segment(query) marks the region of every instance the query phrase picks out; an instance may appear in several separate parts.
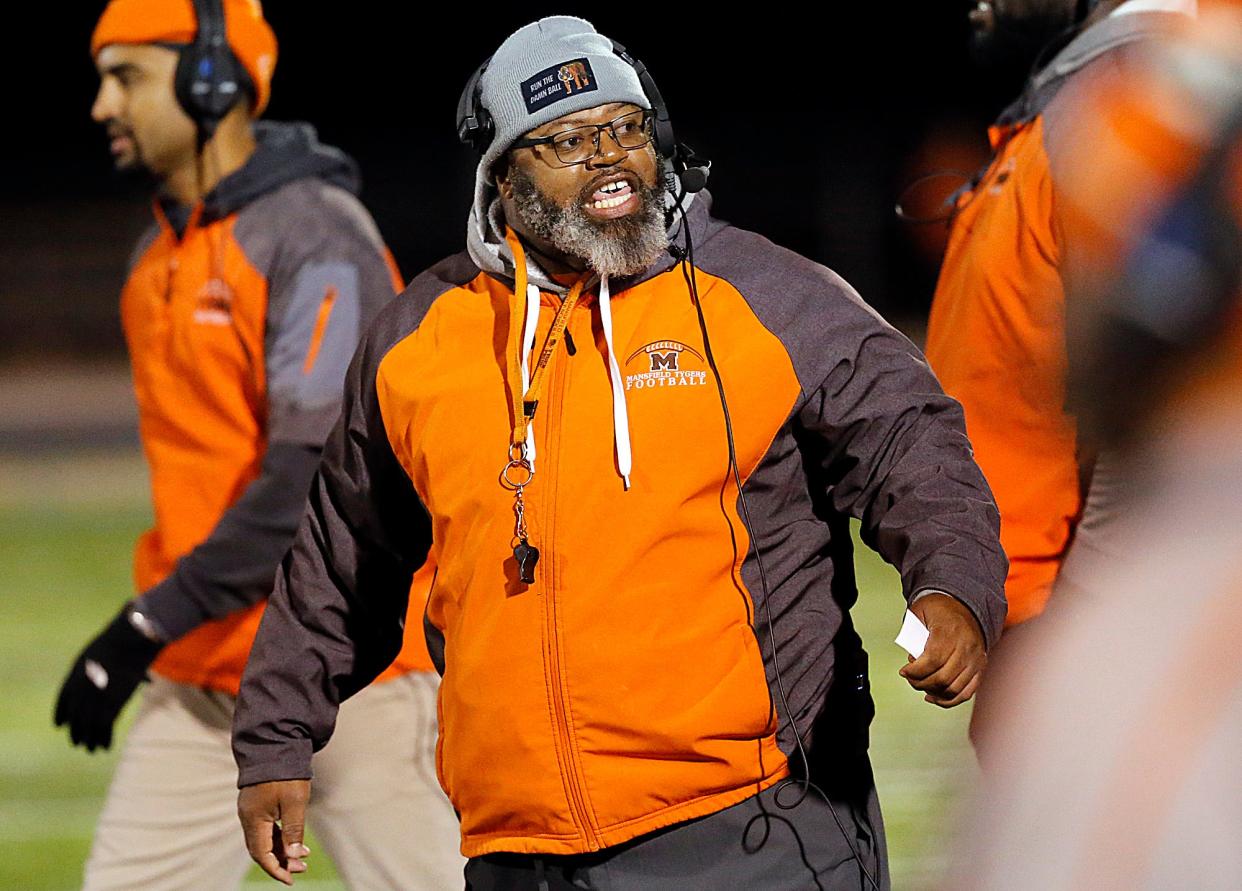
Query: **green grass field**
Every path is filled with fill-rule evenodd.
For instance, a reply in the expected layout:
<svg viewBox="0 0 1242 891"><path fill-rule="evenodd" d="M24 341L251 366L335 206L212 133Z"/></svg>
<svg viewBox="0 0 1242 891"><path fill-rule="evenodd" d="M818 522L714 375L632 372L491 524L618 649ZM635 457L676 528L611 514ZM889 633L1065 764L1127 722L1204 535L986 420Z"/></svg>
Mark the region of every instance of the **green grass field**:
<svg viewBox="0 0 1242 891"><path fill-rule="evenodd" d="M133 540L149 521L145 477L139 456L127 453L26 457L0 456L0 674L5 694L0 729L0 890L45 891L76 888L115 757L113 753L92 756L70 747L65 734L51 727L52 698L75 653L108 619L131 590L130 557ZM933 887L945 863L955 804L973 783L975 764L966 739L967 709L946 712L926 704L896 673L905 656L892 642L903 614L896 573L864 549L858 559L862 596L855 615L870 654L878 710L872 752L888 831L894 886L901 891ZM325 856L320 852L299 887L312 891L342 888ZM246 888L279 887L255 871Z"/></svg>

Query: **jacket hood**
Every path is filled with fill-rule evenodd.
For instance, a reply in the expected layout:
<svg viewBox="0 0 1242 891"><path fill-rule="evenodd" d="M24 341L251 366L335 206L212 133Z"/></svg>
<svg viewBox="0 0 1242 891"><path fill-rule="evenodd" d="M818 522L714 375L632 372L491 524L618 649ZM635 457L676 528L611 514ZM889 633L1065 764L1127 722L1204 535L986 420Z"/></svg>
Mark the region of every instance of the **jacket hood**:
<svg viewBox="0 0 1242 891"><path fill-rule="evenodd" d="M222 179L204 199L201 221L205 223L229 216L261 197L293 181L313 176L357 195L361 187L361 177L356 162L341 149L321 143L313 126L303 122L290 123L261 121L252 125L257 144L256 150L242 167ZM191 210L163 200L160 205L177 232L183 231Z"/></svg>
<svg viewBox="0 0 1242 891"><path fill-rule="evenodd" d="M996 123L1004 125L1027 121L1038 114L1069 77L1105 54L1122 47L1166 32L1186 19L1184 12L1145 11L1121 16L1109 16L1087 28L1063 46L1044 67L1030 79L1022 94L1001 113Z"/></svg>
<svg viewBox="0 0 1242 891"><path fill-rule="evenodd" d="M511 250L504 240L505 223L503 211L496 189L488 183L487 174L481 164L476 176L475 199L468 218L467 231L467 251L479 269L494 276L512 280L514 276L514 261ZM568 292L567 288L550 279L543 269L527 259L527 279L542 290L562 294ZM673 196L666 191L666 206L670 212L669 238L671 242L681 229L681 214L675 211ZM647 278L670 265L671 256L667 251L650 269L636 277L635 281ZM689 215L696 198L696 194L688 193L682 199L683 210ZM701 195L710 208L710 197L705 190Z"/></svg>

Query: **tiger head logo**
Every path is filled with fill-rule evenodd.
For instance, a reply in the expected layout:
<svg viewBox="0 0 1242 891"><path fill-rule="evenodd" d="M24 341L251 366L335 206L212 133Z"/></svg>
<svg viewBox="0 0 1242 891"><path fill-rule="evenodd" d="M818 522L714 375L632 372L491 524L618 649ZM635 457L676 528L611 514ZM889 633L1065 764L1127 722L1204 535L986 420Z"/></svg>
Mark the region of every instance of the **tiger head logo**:
<svg viewBox="0 0 1242 891"><path fill-rule="evenodd" d="M590 85L590 78L583 63L579 61L574 61L561 66L557 75L560 82L565 86L567 95L584 89Z"/></svg>

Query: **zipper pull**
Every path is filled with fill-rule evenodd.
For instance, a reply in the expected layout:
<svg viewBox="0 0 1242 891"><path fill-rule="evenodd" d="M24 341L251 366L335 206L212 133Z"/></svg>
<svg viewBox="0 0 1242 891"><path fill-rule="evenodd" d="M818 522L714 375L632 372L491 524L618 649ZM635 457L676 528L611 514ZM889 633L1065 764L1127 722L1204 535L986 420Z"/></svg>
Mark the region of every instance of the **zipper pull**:
<svg viewBox="0 0 1242 891"><path fill-rule="evenodd" d="M567 352L570 357L576 355L577 349L568 327L565 328L564 335L564 340Z"/></svg>

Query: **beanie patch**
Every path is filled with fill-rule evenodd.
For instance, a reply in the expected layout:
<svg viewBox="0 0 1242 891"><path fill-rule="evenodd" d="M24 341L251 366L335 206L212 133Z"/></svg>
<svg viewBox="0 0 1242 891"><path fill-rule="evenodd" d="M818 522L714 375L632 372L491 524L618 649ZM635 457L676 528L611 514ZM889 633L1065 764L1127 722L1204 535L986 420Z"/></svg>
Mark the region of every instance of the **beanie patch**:
<svg viewBox="0 0 1242 891"><path fill-rule="evenodd" d="M543 70L521 84L521 92L525 102L526 112L531 113L547 106L581 93L598 91L598 84L588 58L578 58Z"/></svg>

